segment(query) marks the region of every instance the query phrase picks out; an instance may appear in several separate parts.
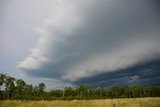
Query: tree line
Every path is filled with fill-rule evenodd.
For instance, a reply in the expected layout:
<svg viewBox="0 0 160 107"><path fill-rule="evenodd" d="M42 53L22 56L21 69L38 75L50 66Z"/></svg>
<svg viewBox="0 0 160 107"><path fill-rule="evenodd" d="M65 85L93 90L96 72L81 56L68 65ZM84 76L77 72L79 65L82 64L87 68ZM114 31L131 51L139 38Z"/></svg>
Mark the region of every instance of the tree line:
<svg viewBox="0 0 160 107"><path fill-rule="evenodd" d="M79 100L90 99L101 99L112 98L128 98L147 97L160 97L160 86L142 86L138 85L132 86L114 86L110 88L106 89L106 88L102 86L98 87L88 87L90 86L81 85L77 87L65 87L64 89L60 89L47 91L45 89L46 87L44 83L39 83L38 86L34 86L31 84L26 84L26 82L24 80L20 79L15 79L15 78L2 73L0 73L0 99L3 100L9 99L12 100L71 100L75 99Z"/></svg>

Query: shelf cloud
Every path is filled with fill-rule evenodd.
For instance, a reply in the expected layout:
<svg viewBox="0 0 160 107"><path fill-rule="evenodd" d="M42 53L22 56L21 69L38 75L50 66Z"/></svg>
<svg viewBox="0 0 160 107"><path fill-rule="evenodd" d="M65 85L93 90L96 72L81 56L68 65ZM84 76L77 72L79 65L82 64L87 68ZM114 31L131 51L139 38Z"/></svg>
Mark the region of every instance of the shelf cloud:
<svg viewBox="0 0 160 107"><path fill-rule="evenodd" d="M73 0L65 1L57 1L52 13L49 18L45 19L44 25L40 27L35 28L35 31L40 35L36 45L34 49L31 49L31 53L23 60L17 65L18 69L27 75L34 76L42 78L49 78L56 79L60 81L72 83L77 83L83 80L88 80L85 78L97 78L102 74L106 74L106 79L110 80L114 78L107 77L107 75L113 74L118 75L120 71L133 68L141 65L149 63L160 58L160 18L158 1L156 0L112 0L83 0L79 1ZM137 74L129 76L121 76L123 78L117 77L117 79L124 79L128 81L128 84L133 84L142 78ZM126 74L131 72L133 70L129 70ZM154 73L154 70L150 71ZM121 73L121 75L126 75Z"/></svg>

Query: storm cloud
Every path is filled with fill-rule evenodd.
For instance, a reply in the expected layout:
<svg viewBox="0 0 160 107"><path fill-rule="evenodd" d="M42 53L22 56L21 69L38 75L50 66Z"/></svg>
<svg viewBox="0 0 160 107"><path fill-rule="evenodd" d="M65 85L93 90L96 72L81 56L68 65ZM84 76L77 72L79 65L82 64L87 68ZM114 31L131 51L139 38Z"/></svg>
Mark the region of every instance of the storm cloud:
<svg viewBox="0 0 160 107"><path fill-rule="evenodd" d="M104 78L111 82L108 83L115 83L119 80L123 81L127 80L129 85L131 84L138 83L137 81L141 78L138 72L143 72L148 73L145 68L148 66L144 66L144 70L140 71L140 69L133 71L136 67L144 64L148 64L153 61L160 59L160 13L159 4L158 0L90 0L83 0L79 1L73 0L68 1L57 1L52 13L48 19L45 19L44 26L35 28L35 29L40 35L40 36L34 49L31 49L31 54L22 60L17 67L22 72L27 75L39 77L44 78L49 78L56 79L60 81L78 84L81 83L86 83L89 79L98 80L97 83L100 84L99 81L102 81L102 79L95 79L101 77L101 75L105 74ZM150 72L157 73L157 70L152 69ZM113 77L113 73L115 75L120 75L120 77ZM129 74L132 73L132 75L126 76L125 75ZM112 79L116 79L116 82ZM150 76L147 77L149 80ZM127 71L122 71L127 69Z"/></svg>

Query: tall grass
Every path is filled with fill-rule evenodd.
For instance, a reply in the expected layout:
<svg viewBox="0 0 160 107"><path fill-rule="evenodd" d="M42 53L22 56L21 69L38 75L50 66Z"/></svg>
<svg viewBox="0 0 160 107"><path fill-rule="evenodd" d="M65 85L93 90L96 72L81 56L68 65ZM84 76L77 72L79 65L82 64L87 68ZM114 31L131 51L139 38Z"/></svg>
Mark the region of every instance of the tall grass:
<svg viewBox="0 0 160 107"><path fill-rule="evenodd" d="M12 101L10 100L0 101L0 107L160 107L160 98L135 98L131 99L115 99L111 100L113 99L97 100L81 100L65 101L59 101L61 100L53 101Z"/></svg>

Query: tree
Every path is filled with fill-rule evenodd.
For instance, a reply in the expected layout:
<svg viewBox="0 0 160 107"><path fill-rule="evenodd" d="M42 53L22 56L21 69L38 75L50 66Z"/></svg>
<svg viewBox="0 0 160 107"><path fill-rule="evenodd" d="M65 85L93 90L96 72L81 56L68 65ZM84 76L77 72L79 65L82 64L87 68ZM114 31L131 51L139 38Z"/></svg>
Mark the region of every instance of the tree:
<svg viewBox="0 0 160 107"><path fill-rule="evenodd" d="M130 96L130 87L126 86L121 86L123 87L120 87L121 92L120 95L121 98L130 98L131 94Z"/></svg>
<svg viewBox="0 0 160 107"><path fill-rule="evenodd" d="M0 73L0 99L4 98L3 97L3 90L2 92L1 88L3 85L5 81L6 75L7 74Z"/></svg>
<svg viewBox="0 0 160 107"><path fill-rule="evenodd" d="M143 91L144 93L143 88L143 87L138 85L134 85L136 86L131 87L131 93L132 97L135 97L133 98L138 97L142 97L143 95Z"/></svg>
<svg viewBox="0 0 160 107"><path fill-rule="evenodd" d="M121 93L121 90L119 86L114 86L110 88L108 92L108 96L112 98L119 98Z"/></svg>
<svg viewBox="0 0 160 107"><path fill-rule="evenodd" d="M10 99L13 94L14 88L15 90L15 86L14 82L16 79L12 77L8 76L7 76L4 83L5 83L5 91L7 95L7 98Z"/></svg>
<svg viewBox="0 0 160 107"><path fill-rule="evenodd" d="M33 99L33 85L31 83L30 85L26 85L25 90L25 98L28 99Z"/></svg>
<svg viewBox="0 0 160 107"><path fill-rule="evenodd" d="M22 79L18 79L16 82L16 98L21 99L23 98L21 97L23 97L25 92L26 84Z"/></svg>
<svg viewBox="0 0 160 107"><path fill-rule="evenodd" d="M0 91L1 89L1 88L4 82L5 82L6 74L0 73Z"/></svg>
<svg viewBox="0 0 160 107"><path fill-rule="evenodd" d="M128 87L130 86L114 86L106 90L105 87L102 86L98 87L90 87L82 85L81 85L76 88L70 87L66 87L63 89L53 90L49 91L45 91L46 86L45 85L44 83L39 83L38 86L33 87L31 84L29 86L24 80L20 79L16 80L15 78L8 76L5 74L1 73L0 76L0 86L4 86L4 89L6 90L0 90L1 94L1 99L10 99L29 100L63 100L82 99L91 99L110 98L123 98L142 97L160 97L160 86L139 86L141 85L134 86Z"/></svg>
<svg viewBox="0 0 160 107"><path fill-rule="evenodd" d="M63 97L68 97L69 100L71 97L71 99L75 96L75 92L73 88L71 87L65 87L64 91L63 92Z"/></svg>
<svg viewBox="0 0 160 107"><path fill-rule="evenodd" d="M88 87L83 85L81 85L75 90L76 92L76 96L77 94L78 99L86 99L88 94Z"/></svg>
<svg viewBox="0 0 160 107"><path fill-rule="evenodd" d="M52 91L54 95L54 97L59 98L63 98L63 91L59 89L60 90L52 90Z"/></svg>
<svg viewBox="0 0 160 107"><path fill-rule="evenodd" d="M38 86L38 92L41 98L42 97L45 95L45 91L44 91L46 87L44 83L39 83Z"/></svg>
<svg viewBox="0 0 160 107"><path fill-rule="evenodd" d="M98 87L97 91L99 99L100 98L104 98L106 95L106 91L104 87L103 86L99 86L101 87Z"/></svg>
<svg viewBox="0 0 160 107"><path fill-rule="evenodd" d="M38 86L35 86L33 90L33 92L34 98L39 97L39 90Z"/></svg>

